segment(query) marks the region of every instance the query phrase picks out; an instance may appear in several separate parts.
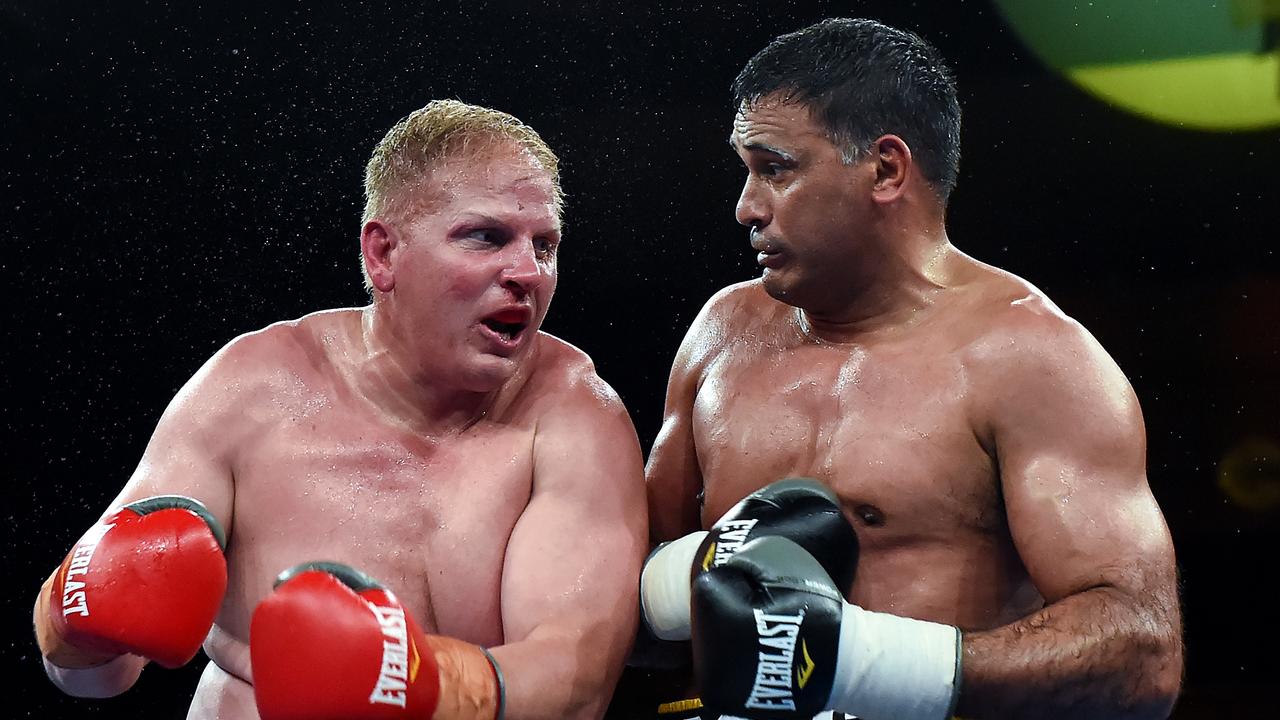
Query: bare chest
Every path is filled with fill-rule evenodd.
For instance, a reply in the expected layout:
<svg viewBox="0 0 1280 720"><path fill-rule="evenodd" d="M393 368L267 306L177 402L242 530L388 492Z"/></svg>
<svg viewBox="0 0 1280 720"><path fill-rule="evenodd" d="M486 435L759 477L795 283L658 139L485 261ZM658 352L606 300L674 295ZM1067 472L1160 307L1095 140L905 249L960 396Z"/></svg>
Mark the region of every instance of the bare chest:
<svg viewBox="0 0 1280 720"><path fill-rule="evenodd" d="M242 591L224 607L223 623L233 635L245 629L253 606L265 596L279 571L308 560L330 560L352 565L384 583L397 594L428 632L442 632L485 645L501 642L500 583L506 542L530 495L532 471L532 432L518 427L480 423L460 435L434 441L382 423L352 408L327 407L310 415L282 417L237 463L234 517L228 552L230 583Z"/></svg>
<svg viewBox="0 0 1280 720"><path fill-rule="evenodd" d="M836 490L853 516L875 532L863 532L864 544L888 544L943 537L962 528L989 529L1000 521L993 464L977 440L967 398L971 390L966 369L956 358L924 348L865 349L860 347L803 345L725 353L709 365L697 394L693 415L695 439L705 488L704 522L711 522L744 495L785 476L808 476L823 480Z"/></svg>

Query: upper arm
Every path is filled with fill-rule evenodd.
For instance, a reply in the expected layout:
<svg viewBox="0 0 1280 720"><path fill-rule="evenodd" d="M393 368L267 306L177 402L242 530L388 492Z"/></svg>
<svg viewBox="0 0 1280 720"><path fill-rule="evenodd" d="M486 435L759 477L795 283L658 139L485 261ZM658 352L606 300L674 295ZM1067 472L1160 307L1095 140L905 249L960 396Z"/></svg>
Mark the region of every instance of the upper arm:
<svg viewBox="0 0 1280 720"><path fill-rule="evenodd" d="M622 403L604 382L593 374L569 389L557 392L553 408L540 418L535 440L533 489L528 505L517 522L507 546L502 585L502 613L506 645L530 641L539 649L524 655L511 647L498 657L504 662L539 663L543 672L570 680L560 689L578 695L564 703L605 703L609 697L600 687L618 677L635 632L639 569L647 547L641 452L635 430ZM526 676L513 672L508 678L509 684ZM541 688L542 700L557 694Z"/></svg>
<svg viewBox="0 0 1280 720"><path fill-rule="evenodd" d="M668 380L662 425L651 450L645 470L651 541L656 543L675 539L701 527L699 494L703 485L694 434L693 419L694 406L708 349L717 335L714 329L715 297L702 310L687 332L676 355Z"/></svg>
<svg viewBox="0 0 1280 720"><path fill-rule="evenodd" d="M1169 609L1176 605L1173 549L1167 526L1147 483L1145 434L1139 403L1124 375L1098 343L1079 325L1058 316L1039 322L1034 338L1016 344L1022 349L1003 370L990 412L994 420L996 450L1009 525L1016 548L1035 585L1049 602L1096 587L1112 587L1135 598L1152 598Z"/></svg>
<svg viewBox="0 0 1280 720"><path fill-rule="evenodd" d="M207 507L230 537L234 494L230 450L236 441L220 431L224 421L237 410L240 384L232 376L245 353L233 347L233 343L208 361L184 386L171 401L159 420L140 462L124 487L100 517L106 517L124 505L155 495L181 495L197 499ZM103 671L48 669L53 682L71 694L80 695L90 687L93 694L123 692L133 684L146 661L138 655L102 666ZM64 656L69 646L59 632L49 627L47 603L57 573L56 569L42 587L36 602L33 619L41 652L47 659L53 655ZM71 656L82 651L72 649Z"/></svg>
<svg viewBox="0 0 1280 720"><path fill-rule="evenodd" d="M231 530L234 493L232 467L233 451L248 425L241 406L246 368L252 361L250 348L245 348L243 340L237 340L214 355L177 393L162 415L134 472L107 512L136 500L157 495L182 495L194 498L206 506L229 534Z"/></svg>

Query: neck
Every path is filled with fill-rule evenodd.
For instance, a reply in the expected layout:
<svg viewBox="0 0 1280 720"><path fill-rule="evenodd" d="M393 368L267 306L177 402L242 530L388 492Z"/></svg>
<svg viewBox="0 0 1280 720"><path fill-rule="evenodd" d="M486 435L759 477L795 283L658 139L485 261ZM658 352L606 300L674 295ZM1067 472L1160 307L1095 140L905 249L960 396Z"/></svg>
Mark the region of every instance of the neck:
<svg viewBox="0 0 1280 720"><path fill-rule="evenodd" d="M839 343L857 342L873 335L909 327L926 317L941 293L956 284L960 261L964 256L952 246L941 223L913 228L876 245L861 264L861 271L851 285L854 292L825 308L796 308L798 328L805 336L818 342Z"/></svg>
<svg viewBox="0 0 1280 720"><path fill-rule="evenodd" d="M484 418L494 406L499 390L485 391L468 390L450 382L451 376L444 368L436 366L427 368L398 334L382 303L375 302L362 310L360 333L354 343L348 378L354 390L382 413L384 417L419 434L437 436L462 432Z"/></svg>

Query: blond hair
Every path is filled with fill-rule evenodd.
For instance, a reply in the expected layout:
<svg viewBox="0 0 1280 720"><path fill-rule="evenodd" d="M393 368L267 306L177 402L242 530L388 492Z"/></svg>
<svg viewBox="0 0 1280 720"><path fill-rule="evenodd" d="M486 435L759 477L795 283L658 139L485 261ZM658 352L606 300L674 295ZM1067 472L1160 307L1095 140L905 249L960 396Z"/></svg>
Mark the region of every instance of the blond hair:
<svg viewBox="0 0 1280 720"><path fill-rule="evenodd" d="M401 219L415 210L414 200L422 195L413 191L445 158L465 152L474 141L512 141L531 154L552 179L556 212L560 215L563 205L563 193L560 183L558 158L537 132L517 118L507 113L455 100L434 100L396 123L376 146L366 166L364 184L365 204L361 225L377 217ZM373 290L362 260L366 290Z"/></svg>

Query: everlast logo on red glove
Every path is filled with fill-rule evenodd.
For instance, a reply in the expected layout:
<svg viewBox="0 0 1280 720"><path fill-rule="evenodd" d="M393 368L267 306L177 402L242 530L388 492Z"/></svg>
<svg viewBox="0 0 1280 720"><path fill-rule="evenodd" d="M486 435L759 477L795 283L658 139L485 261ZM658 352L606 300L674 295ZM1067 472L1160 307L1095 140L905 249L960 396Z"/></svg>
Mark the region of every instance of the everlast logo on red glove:
<svg viewBox="0 0 1280 720"><path fill-rule="evenodd" d="M222 549L226 538L217 521L200 502L184 496L153 496L123 506L90 528L69 552L50 585L47 604L48 636L57 638L58 650L47 658L56 665L64 659L74 663L89 657L102 661L126 653L142 656L168 668L180 667L195 657L217 614L226 588L226 565Z"/></svg>
<svg viewBox="0 0 1280 720"><path fill-rule="evenodd" d="M407 685L415 680L420 663L416 645L409 639L404 611L397 607L382 607L371 603L370 608L378 619L384 638L381 669L374 689L369 698L370 703L382 703L406 707Z"/></svg>
<svg viewBox="0 0 1280 720"><path fill-rule="evenodd" d="M88 531L74 549L66 570L62 594L63 616L75 614L85 617L89 616L88 599L84 590L86 583L71 578L86 574L93 554L103 536L114 527L114 523L96 525Z"/></svg>
<svg viewBox="0 0 1280 720"><path fill-rule="evenodd" d="M262 720L296 720L300 718L342 718L346 720L389 720L393 718L431 718L437 709L440 690L439 670L432 646L400 601L376 580L349 566L334 562L314 561L293 566L278 576L274 590L255 607L250 627L250 648L256 705ZM480 650L476 651L487 673L491 668Z"/></svg>

